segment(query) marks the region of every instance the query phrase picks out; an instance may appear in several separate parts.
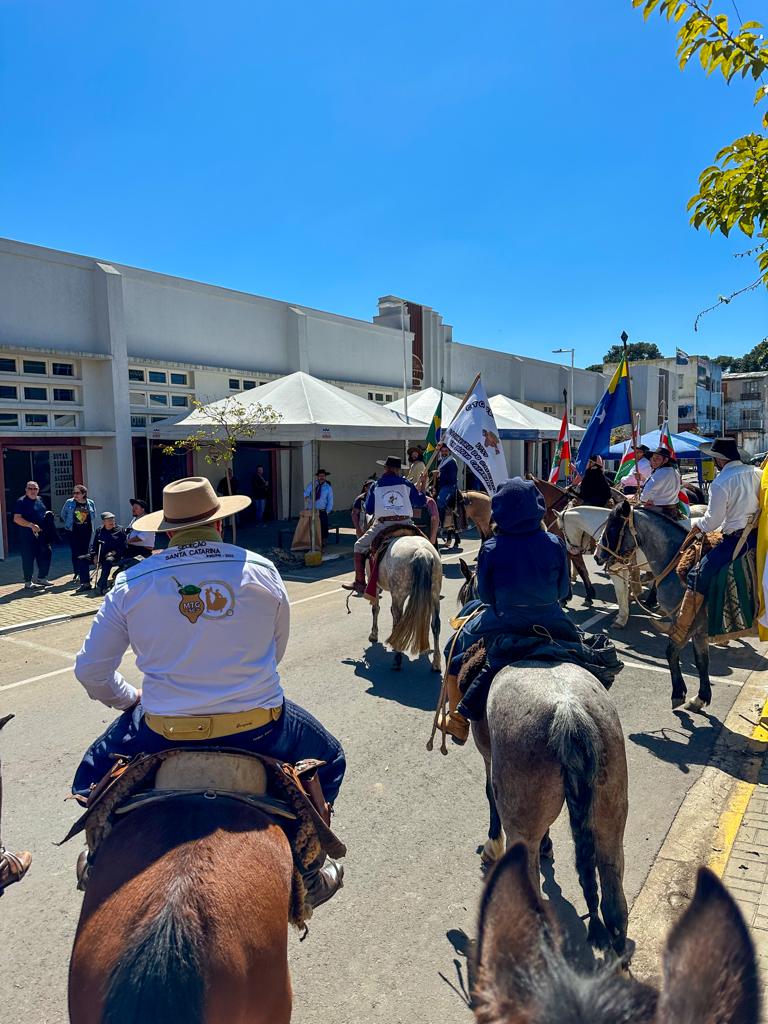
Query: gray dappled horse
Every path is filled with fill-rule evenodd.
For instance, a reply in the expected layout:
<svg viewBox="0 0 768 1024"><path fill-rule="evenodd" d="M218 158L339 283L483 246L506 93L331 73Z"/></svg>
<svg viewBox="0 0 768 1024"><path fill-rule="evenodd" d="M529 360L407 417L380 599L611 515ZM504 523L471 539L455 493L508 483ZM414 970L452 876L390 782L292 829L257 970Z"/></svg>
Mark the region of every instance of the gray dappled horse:
<svg viewBox="0 0 768 1024"><path fill-rule="evenodd" d="M482 896L475 960L474 1013L478 1024L685 1024L759 1024L760 1001L756 959L751 939L738 907L718 879L708 869L700 869L693 900L672 929L665 949L662 991L621 974L610 961L586 975L577 973L566 961L559 947L557 926L531 879L525 847L518 845L510 849L491 874Z"/></svg>
<svg viewBox="0 0 768 1024"><path fill-rule="evenodd" d="M395 652L394 669L401 670L403 652L409 652L417 657L432 650L432 671L441 672L440 631L440 598L442 582L442 563L438 552L427 538L420 536L404 536L394 538L378 562L378 587L391 593L393 628L387 642ZM378 643L378 622L380 599L372 604L372 628L369 637L369 643ZM432 632L432 647L430 647L430 627Z"/></svg>
<svg viewBox="0 0 768 1024"><path fill-rule="evenodd" d="M604 564L616 556L626 558L640 546L655 577L659 577L670 564L688 535L686 527L658 513L641 508L632 509L626 500L611 512L605 526L595 558L598 564ZM699 694L686 704L687 689L680 665L680 647L668 640L666 654L672 681L672 709L685 705L687 709L697 711L710 704L712 695L709 672L708 617L706 602L696 616L691 634L695 661L699 677ZM657 598L660 608L671 617L682 601L685 586L674 569L657 584Z"/></svg>
<svg viewBox="0 0 768 1024"><path fill-rule="evenodd" d="M491 812L491 825L482 860L488 865L502 856L505 830L507 849L522 842L527 850L527 875L532 892L539 894L540 844L566 804L574 840L576 866L589 913L588 939L602 949L611 945L620 956L624 952L627 927L627 907L623 889L623 839L627 813L627 768L623 734L616 708L600 682L584 668L570 663L554 664L531 661L510 665L497 673L491 687L484 720L472 723L473 738L486 763L486 790ZM598 908L598 874L602 899Z"/></svg>

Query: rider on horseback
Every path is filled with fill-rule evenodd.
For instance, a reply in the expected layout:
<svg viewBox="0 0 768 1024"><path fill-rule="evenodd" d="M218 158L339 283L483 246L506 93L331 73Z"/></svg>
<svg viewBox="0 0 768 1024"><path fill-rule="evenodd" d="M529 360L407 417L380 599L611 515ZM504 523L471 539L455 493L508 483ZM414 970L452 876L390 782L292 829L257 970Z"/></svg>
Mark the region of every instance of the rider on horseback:
<svg viewBox="0 0 768 1024"><path fill-rule="evenodd" d="M439 512L441 529L445 527L446 512L449 508L456 509L458 493L458 466L455 459L447 445L441 444L439 448L439 464L436 499ZM454 514L454 548L459 548L460 542L460 535L456 523Z"/></svg>
<svg viewBox="0 0 768 1024"><path fill-rule="evenodd" d="M650 477L643 487L640 497L640 504L656 509L661 513L674 520L679 519L678 498L681 488L681 478L672 451L661 445L652 455L650 461L652 472Z"/></svg>
<svg viewBox="0 0 768 1024"><path fill-rule="evenodd" d="M75 673L91 698L123 713L87 751L77 771L72 789L82 799L112 770L115 755L131 756L204 743L266 755L291 764L307 758L322 761L317 773L326 802L334 803L344 775L345 759L341 744L307 711L285 698L277 668L288 643L290 613L288 595L275 566L261 555L222 541L222 521L251 504L246 496L217 497L208 479L193 477L175 481L163 489L163 510L143 517L133 525L140 530L168 532L169 547L119 574L99 611L75 663ZM320 859L304 874L304 883L314 907L326 901L342 886L342 865ZM138 691L117 670L128 646L132 647L144 686Z"/></svg>
<svg viewBox="0 0 768 1024"><path fill-rule="evenodd" d="M720 530L724 538L706 553L697 566L689 572L686 591L669 635L672 642L681 647L688 637L699 609L706 599L711 583L723 567L756 547L757 537L754 527L760 505L759 501L761 473L757 467L743 463L736 443L732 438L722 437L715 440L711 446L701 448L702 454L712 458L719 471L710 488L708 507L703 517L692 528L689 536Z"/></svg>
<svg viewBox="0 0 768 1024"><path fill-rule="evenodd" d="M369 490L365 504L365 511L370 516L374 516L374 521L365 533L355 543L354 550L355 579L350 583L342 585L344 589L363 594L366 588L365 565L366 558L376 537L395 523L406 524L413 524L413 509L424 507L426 503L425 495L418 490L414 484L402 477L402 462L400 458L392 456L387 458L382 464L386 470Z"/></svg>
<svg viewBox="0 0 768 1024"><path fill-rule="evenodd" d="M566 547L562 539L546 531L542 525L545 509L544 499L533 482L516 477L509 481L493 496L492 505L495 535L483 543L478 556L477 569L477 592L483 607L461 631L453 648L454 660L482 637L502 633L531 637L536 634L564 640L580 641L579 632L563 611L559 603L569 592L569 573ZM463 704L458 686L456 664L447 666L446 682L449 710L443 726L459 744L465 742L469 732L468 710Z"/></svg>

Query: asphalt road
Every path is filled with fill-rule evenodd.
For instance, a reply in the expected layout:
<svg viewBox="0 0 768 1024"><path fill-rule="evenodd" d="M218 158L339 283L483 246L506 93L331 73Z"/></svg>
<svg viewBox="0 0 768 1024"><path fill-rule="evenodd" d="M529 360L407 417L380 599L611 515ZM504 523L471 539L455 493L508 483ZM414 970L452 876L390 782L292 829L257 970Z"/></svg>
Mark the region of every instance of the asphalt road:
<svg viewBox="0 0 768 1024"><path fill-rule="evenodd" d="M399 1024L451 1024L472 1019L458 991L466 977L466 937L473 935L482 879L477 851L488 830L481 757L471 746L450 749L447 758L425 749L439 686L426 657L397 674L391 671L391 654L367 644L370 616L367 604L356 598L348 616L339 586L350 568L344 563L311 582L292 574L286 579L293 606L292 634L282 671L288 694L314 712L344 742L349 766L334 822L349 848L344 891L314 916L307 941L290 938L295 1024ZM78 842L57 848L77 812L74 803L63 801L80 754L111 718L111 712L88 700L68 668L91 621L82 619L0 638L0 715L12 711L18 716L2 733L5 798L3 837L10 848L30 847L35 859L29 877L0 900L0 1014L4 1024L61 1024L66 1021L66 973L81 898L73 879ZM633 615L628 629L614 634L629 663L612 690L625 728L630 774L630 811L626 842L626 892L632 903L685 794L707 762L720 725L749 671L766 665L750 645L738 641L727 650L712 649L714 701L708 715L673 714L669 707L670 682L663 660L663 642L644 618ZM574 874L568 822L564 814L554 828L555 862L544 882L545 891L556 903L574 956L584 955L579 917L586 909ZM611 611L611 586L591 566L599 597L594 609L586 609L577 595L572 607L575 620L599 631L611 621L596 615ZM460 584L456 556L445 559L444 638ZM128 677L139 683L131 656L124 662ZM686 662L686 678L693 679L691 659Z"/></svg>

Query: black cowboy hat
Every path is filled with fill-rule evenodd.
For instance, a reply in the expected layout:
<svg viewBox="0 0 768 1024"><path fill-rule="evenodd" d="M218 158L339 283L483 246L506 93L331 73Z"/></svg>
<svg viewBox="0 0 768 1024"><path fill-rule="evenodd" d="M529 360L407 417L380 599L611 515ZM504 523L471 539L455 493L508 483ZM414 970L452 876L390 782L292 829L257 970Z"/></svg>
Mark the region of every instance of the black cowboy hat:
<svg viewBox="0 0 768 1024"><path fill-rule="evenodd" d="M402 469L402 461L400 457L391 456L384 460L377 460L377 465L383 466L387 468Z"/></svg>
<svg viewBox="0 0 768 1024"><path fill-rule="evenodd" d="M637 445L637 450L646 454L651 455L651 450L648 445L642 444Z"/></svg>
<svg viewBox="0 0 768 1024"><path fill-rule="evenodd" d="M136 505L140 506L143 511L147 511L147 503L141 499L135 498L131 498L129 503L131 506Z"/></svg>
<svg viewBox="0 0 768 1024"><path fill-rule="evenodd" d="M652 454L661 456L669 460L674 460L675 456L667 447L663 446L659 446Z"/></svg>
<svg viewBox="0 0 768 1024"><path fill-rule="evenodd" d="M701 454L707 457L721 459L727 461L738 461L749 462L749 455L744 450L739 448L735 440L730 437L718 437L713 441L711 445L703 445L700 449Z"/></svg>
<svg viewBox="0 0 768 1024"><path fill-rule="evenodd" d="M322 474L326 476L330 475L329 471L326 470L322 468L320 468L316 470L316 474L314 475L318 475Z"/></svg>

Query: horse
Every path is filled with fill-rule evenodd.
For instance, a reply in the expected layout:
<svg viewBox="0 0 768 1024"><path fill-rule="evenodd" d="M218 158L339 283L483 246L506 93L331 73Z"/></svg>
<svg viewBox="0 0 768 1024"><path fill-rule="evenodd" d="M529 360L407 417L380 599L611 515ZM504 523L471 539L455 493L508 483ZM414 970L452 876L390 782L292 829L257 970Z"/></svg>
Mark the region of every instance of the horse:
<svg viewBox="0 0 768 1024"><path fill-rule="evenodd" d="M657 585L657 599L662 610L671 616L682 601L685 586L675 571L665 573L689 532L690 527L641 507L635 509L626 501L613 510L608 518L596 557L597 564L604 564L614 558L628 559L641 548L653 574L659 581ZM708 621L706 603L697 614L691 635L696 666L699 674L699 691L697 697L686 704L687 709L697 711L710 704L712 694L709 673ZM680 648L669 639L665 653L672 678L672 709L685 705L687 690L680 666Z"/></svg>
<svg viewBox="0 0 768 1024"><path fill-rule="evenodd" d="M402 669L403 653L408 651L417 657L432 650L432 671L441 672L440 631L440 601L442 582L442 563L438 552L427 538L420 536L404 536L393 539L378 562L378 587L391 593L393 629L386 642L395 652L393 670L398 671ZM372 628L368 641L373 644L378 642L378 621L380 602L380 593L372 606ZM429 639L430 625L433 640L431 649Z"/></svg>
<svg viewBox="0 0 768 1024"><path fill-rule="evenodd" d="M627 906L623 888L623 838L627 815L627 765L622 727L614 705L603 686L583 667L568 663L554 665L529 660L506 667L497 673L491 686L484 720L472 722L473 738L485 762L487 795L492 819L481 859L487 867L504 853L503 828L507 849L522 841L527 851L529 886L539 893L540 846L566 803L574 839L576 866L589 914L588 937L594 945L624 954L627 929ZM598 904L597 874L600 880L601 900Z"/></svg>
<svg viewBox="0 0 768 1024"><path fill-rule="evenodd" d="M662 992L621 972L609 961L587 974L579 973L567 963L560 949L557 926L530 877L527 851L520 843L508 851L492 873L482 895L475 953L473 1003L477 1024L617 1024L757 1024L760 1019L760 989L754 948L743 918L734 900L712 872L700 868L693 900L669 933L664 959Z"/></svg>
<svg viewBox="0 0 768 1024"><path fill-rule="evenodd" d="M171 799L139 808L119 820L104 841L90 870L69 968L69 1019L72 1024L130 1024L141 1020L185 1024L287 1024L291 1019L292 996L287 957L288 921L293 882L293 857L286 834L260 811L232 798Z"/></svg>
<svg viewBox="0 0 768 1024"><path fill-rule="evenodd" d="M463 504L467 518L471 520L477 529L482 541L489 539L492 535L492 522L491 499L487 493L473 490L459 492L459 501Z"/></svg>

